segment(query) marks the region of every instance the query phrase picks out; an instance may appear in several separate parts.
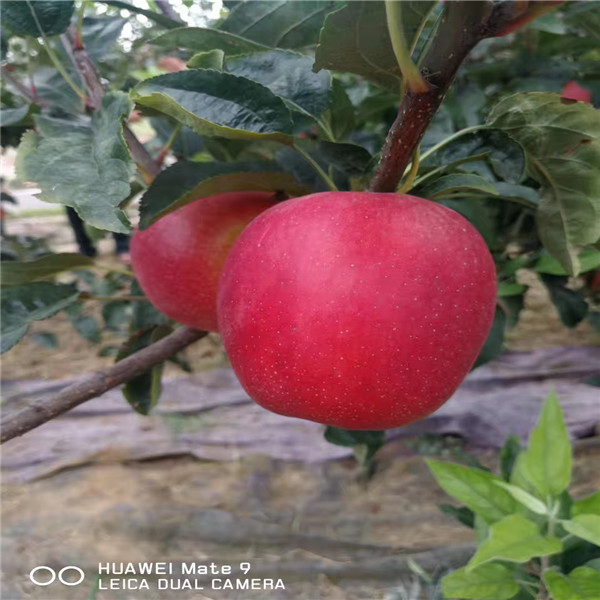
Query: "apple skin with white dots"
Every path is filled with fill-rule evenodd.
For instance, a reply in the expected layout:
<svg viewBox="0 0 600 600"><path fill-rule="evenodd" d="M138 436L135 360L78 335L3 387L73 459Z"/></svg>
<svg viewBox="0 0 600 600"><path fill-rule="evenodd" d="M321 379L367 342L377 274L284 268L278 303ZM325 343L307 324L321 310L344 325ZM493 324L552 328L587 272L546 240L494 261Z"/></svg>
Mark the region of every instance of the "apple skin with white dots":
<svg viewBox="0 0 600 600"><path fill-rule="evenodd" d="M401 426L424 418L447 401L470 370L491 328L495 311L497 286L494 261L479 232L459 214L435 202L409 195L360 192L324 192L286 201L262 213L242 232L226 260L219 283L217 311L221 336L234 370L247 393L261 406L277 413L353 430L381 430Z"/></svg>

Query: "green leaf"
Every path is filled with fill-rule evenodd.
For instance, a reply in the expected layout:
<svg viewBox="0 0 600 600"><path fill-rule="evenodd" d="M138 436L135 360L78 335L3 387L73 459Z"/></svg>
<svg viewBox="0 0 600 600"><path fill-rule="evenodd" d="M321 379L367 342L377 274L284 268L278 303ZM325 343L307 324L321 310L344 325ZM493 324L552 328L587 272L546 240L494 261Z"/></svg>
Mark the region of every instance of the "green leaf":
<svg viewBox="0 0 600 600"><path fill-rule="evenodd" d="M319 153L326 162L350 177L361 177L365 175L372 162L372 156L364 147L353 144L343 143L336 143L325 141L319 143L318 149Z"/></svg>
<svg viewBox="0 0 600 600"><path fill-rule="evenodd" d="M520 563L524 563L535 557L547 556L561 551L562 543L558 538L541 536L538 525L518 514L513 514L490 526L490 536L479 548L466 567L467 571L471 571L478 566L493 560L503 560Z"/></svg>
<svg viewBox="0 0 600 600"><path fill-rule="evenodd" d="M38 37L42 34L49 36L58 35L65 32L69 25L74 9L74 1L70 0L3 0L0 4L0 19L5 27L9 28L14 34L18 35Z"/></svg>
<svg viewBox="0 0 600 600"><path fill-rule="evenodd" d="M538 499L519 487L499 480L496 484L507 490L512 497L524 506L534 513L544 515L548 514L548 510L545 504Z"/></svg>
<svg viewBox="0 0 600 600"><path fill-rule="evenodd" d="M324 120L328 123L334 140L338 141L346 139L353 131L355 126L355 109L341 82L337 79L333 79L332 86L332 97L331 106L324 116Z"/></svg>
<svg viewBox="0 0 600 600"><path fill-rule="evenodd" d="M500 453L500 465L502 477L504 480L509 481L512 472L518 456L522 450L521 443L519 437L514 435L508 437L503 446Z"/></svg>
<svg viewBox="0 0 600 600"><path fill-rule="evenodd" d="M104 60L106 56L116 43L127 20L120 17L103 16L101 17L85 17L82 26L82 38L84 42L86 52L94 62L100 62Z"/></svg>
<svg viewBox="0 0 600 600"><path fill-rule="evenodd" d="M583 514L579 513L570 520L565 520L561 521L561 524L569 533L594 544L600 547L600 514Z"/></svg>
<svg viewBox="0 0 600 600"><path fill-rule="evenodd" d="M452 517L462 524L470 528L474 528L475 520L475 516L472 510L463 506L457 507L453 505L445 503L437 505L440 511Z"/></svg>
<svg viewBox="0 0 600 600"><path fill-rule="evenodd" d="M203 52L221 50L227 55L237 55L250 52L266 50L267 46L223 31L198 27L178 27L162 34L150 41L151 44L169 48L185 48L197 52Z"/></svg>
<svg viewBox="0 0 600 600"><path fill-rule="evenodd" d="M14 108L10 108L2 107L0 110L0 123L2 127L5 127L16 124L23 120L28 113L30 109L30 105L26 104L19 107Z"/></svg>
<svg viewBox="0 0 600 600"><path fill-rule="evenodd" d="M504 335L507 324L507 316L500 306L496 306L493 324L481 350L472 368L474 369L492 360L499 355L503 348L504 342Z"/></svg>
<svg viewBox="0 0 600 600"><path fill-rule="evenodd" d="M333 3L327 0L304 0L300 2L290 2L286 0L251 0L253 1L238 3L220 27L221 29L267 45L273 47L292 49L297 49L315 45L326 13L331 10Z"/></svg>
<svg viewBox="0 0 600 600"><path fill-rule="evenodd" d="M201 163L186 161L179 161L159 174L142 198L140 209L140 227L144 229L161 217L191 202L200 198L226 192L251 190L281 192L291 196L300 196L311 192L310 188L296 183L290 174L281 172L278 166L267 162L218 163L217 162Z"/></svg>
<svg viewBox="0 0 600 600"><path fill-rule="evenodd" d="M4 353L15 345L26 333L31 322L47 319L74 302L79 297L79 292L74 285L56 285L46 282L38 282L27 285L3 289L1 293L1 341L0 352Z"/></svg>
<svg viewBox="0 0 600 600"><path fill-rule="evenodd" d="M567 287L569 279L565 276L560 276L540 274L540 278L548 290L550 295L550 299L557 309L562 323L567 327L572 328L578 325L587 315L589 310L589 306L582 292L578 290L573 290Z"/></svg>
<svg viewBox="0 0 600 600"><path fill-rule="evenodd" d="M2 61L6 60L8 52L8 36L6 31L0 25L0 60Z"/></svg>
<svg viewBox="0 0 600 600"><path fill-rule="evenodd" d="M156 109L202 135L223 137L235 139L266 139L291 144L293 128L290 111L282 100L265 87L251 80L211 69L195 69L160 76L143 81L131 93L136 103Z"/></svg>
<svg viewBox="0 0 600 600"><path fill-rule="evenodd" d="M102 315L106 328L112 331L124 333L129 322L131 314L131 308L130 303L116 300L104 303L102 307Z"/></svg>
<svg viewBox="0 0 600 600"><path fill-rule="evenodd" d="M272 50L267 52L260 52L227 60L227 69L235 75L247 78L263 85L276 95L285 99L289 107L317 119L330 105L332 99L331 78L330 72L314 73L312 69L313 61L310 57L290 51L280 50Z"/></svg>
<svg viewBox="0 0 600 600"><path fill-rule="evenodd" d="M514 597L519 590L519 586L514 580L512 571L506 566L499 564L487 564L470 572L463 568L454 571L442 578L442 588L444 597L449 598L471 600L506 600Z"/></svg>
<svg viewBox="0 0 600 600"><path fill-rule="evenodd" d="M577 567L587 563L592 560L596 559L600 559L600 547L584 540L578 537L570 535L563 540L564 545L564 549L560 557L557 557L556 563L564 573L568 573Z"/></svg>
<svg viewBox="0 0 600 600"><path fill-rule="evenodd" d="M600 573L592 568L586 567L578 567L569 573L569 575L565 575L552 571L547 571L542 575L547 588L553 600L597 600L600 596Z"/></svg>
<svg viewBox="0 0 600 600"><path fill-rule="evenodd" d="M168 29L178 28L181 27L181 23L167 17L160 13L138 7L130 3L119 0L97 0L98 2L119 8L128 10L134 13L140 14L160 25Z"/></svg>
<svg viewBox="0 0 600 600"><path fill-rule="evenodd" d="M599 491L589 496L581 499L574 502L572 509L573 516L577 516L583 514L591 514L600 516L600 491Z"/></svg>
<svg viewBox="0 0 600 600"><path fill-rule="evenodd" d="M499 129L487 128L461 135L455 140L442 147L429 157L423 161L423 166L445 166L459 164L470 157L478 157L489 162L496 175L507 182L516 184L521 180L525 172L526 160L523 147L507 133Z"/></svg>
<svg viewBox="0 0 600 600"><path fill-rule="evenodd" d="M587 562L584 566L588 567L600 572L600 559L595 559Z"/></svg>
<svg viewBox="0 0 600 600"><path fill-rule="evenodd" d="M100 330L97 320L93 317L85 313L80 302L75 304L71 304L65 311L71 324L79 335L84 339L93 343L100 343L101 339Z"/></svg>
<svg viewBox="0 0 600 600"><path fill-rule="evenodd" d="M587 103L568 101L555 94L541 93L515 94L500 101L492 110L489 116L489 126L503 129L523 145L528 154L528 172L542 185L542 194L538 214L538 231L545 248L558 260L568 273L575 275L579 273L580 265L577 256L577 247L594 244L600 237L600 220L597 215L600 211L600 141L600 112Z"/></svg>
<svg viewBox="0 0 600 600"><path fill-rule="evenodd" d="M498 285L498 297L502 298L509 297L517 295L522 295L527 289L526 285L516 283L500 282Z"/></svg>
<svg viewBox="0 0 600 600"><path fill-rule="evenodd" d="M360 464L372 468L372 459L377 452L385 443L386 431L367 431L347 430L331 426L327 426L324 432L324 437L329 443L346 447L353 447L355 455Z"/></svg>
<svg viewBox="0 0 600 600"><path fill-rule="evenodd" d="M384 3L372 1L354 1L335 12L328 15L321 31L315 58L315 71L325 68L337 71L351 72L362 76L376 84L398 93L400 92L401 74L388 32ZM407 1L402 4L403 32L409 47L413 47L416 35L434 3L429 1Z"/></svg>
<svg viewBox="0 0 600 600"><path fill-rule="evenodd" d="M132 315L129 327L131 335L142 329L147 329L156 326L169 324L169 320L165 315L160 312L148 301L131 301ZM135 296L145 295L137 280L133 280L131 287L130 295Z"/></svg>
<svg viewBox="0 0 600 600"><path fill-rule="evenodd" d="M329 443L345 447L352 447L359 444L376 445L383 446L385 439L385 431L367 431L347 430L331 426L327 426L324 433L325 438Z"/></svg>
<svg viewBox="0 0 600 600"><path fill-rule="evenodd" d="M120 203L128 197L130 190L129 180L135 171L135 167L123 138L121 120L128 115L132 106L126 95L121 92L110 92L104 97L101 109L91 117L91 126L80 122L60 120L48 117L37 117L36 122L38 132L29 131L23 136L16 162L17 176L22 181L35 181L41 189L40 199L73 207L86 222L101 229L124 233L129 232L129 223L125 214L119 207Z"/></svg>
<svg viewBox="0 0 600 600"><path fill-rule="evenodd" d="M46 349L53 349L58 347L58 340L55 334L46 332L38 332L31 334L31 339L39 346Z"/></svg>
<svg viewBox="0 0 600 600"><path fill-rule="evenodd" d="M162 392L162 374L164 367L164 363L160 363L137 377L126 382L122 389L125 398L136 412L143 415L148 415L159 399ZM165 325L139 331L129 338L120 348L115 361L118 362L164 337L172 332L172 328Z"/></svg>
<svg viewBox="0 0 600 600"><path fill-rule="evenodd" d="M517 202L526 205L531 208L536 208L539 204L539 191L528 186L504 182L496 182L496 187L498 191L497 198Z"/></svg>
<svg viewBox="0 0 600 600"><path fill-rule="evenodd" d="M51 277L61 272L94 265L94 260L81 254L69 253L59 253L45 256L31 261L7 261L3 262L0 276L2 286L16 286L26 284L41 279Z"/></svg>
<svg viewBox="0 0 600 600"><path fill-rule="evenodd" d="M528 448L519 455L510 482L536 495L545 502L550 498L557 498L568 486L571 478L572 452L568 432L564 422L562 411L555 393L551 392L544 404L538 423L531 433Z"/></svg>
<svg viewBox="0 0 600 600"><path fill-rule="evenodd" d="M427 463L438 484L451 496L465 505L483 518L486 523L491 524L514 512L516 506L516 502L509 493L495 485L500 479L488 472L456 464L443 462L429 459Z"/></svg>
<svg viewBox="0 0 600 600"><path fill-rule="evenodd" d="M420 196L431 199L459 196L465 194L475 193L481 195L498 195L498 188L492 183L478 175L472 174L452 174L440 177L419 187L416 192Z"/></svg>
<svg viewBox="0 0 600 600"><path fill-rule="evenodd" d="M556 259L548 254L543 254L534 266L533 269L539 273L554 275L567 276L567 272ZM580 273L584 273L600 267L600 251L596 250L588 250L578 254L578 261L580 265Z"/></svg>
<svg viewBox="0 0 600 600"><path fill-rule="evenodd" d="M223 70L224 60L225 53L221 49L214 49L213 50L197 53L187 62L187 67L192 68L215 69L221 71Z"/></svg>
<svg viewBox="0 0 600 600"><path fill-rule="evenodd" d="M401 81L401 74L388 33L384 3L369 1L354 1L327 16L320 34L314 65L315 71L327 69L358 74L378 85L399 93Z"/></svg>

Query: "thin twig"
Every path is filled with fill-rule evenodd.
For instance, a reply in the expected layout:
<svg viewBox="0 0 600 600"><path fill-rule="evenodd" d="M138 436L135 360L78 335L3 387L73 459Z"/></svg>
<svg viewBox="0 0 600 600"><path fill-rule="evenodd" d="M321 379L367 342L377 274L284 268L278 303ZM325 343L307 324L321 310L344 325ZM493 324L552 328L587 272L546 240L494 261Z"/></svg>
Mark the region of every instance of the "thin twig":
<svg viewBox="0 0 600 600"><path fill-rule="evenodd" d="M32 403L14 413L5 415L0 424L1 431L0 444L22 435L83 403L96 397L113 388L142 374L152 367L163 362L174 354L207 335L204 331L183 327L168 336L141 350L106 369L92 374L62 390L49 398Z"/></svg>

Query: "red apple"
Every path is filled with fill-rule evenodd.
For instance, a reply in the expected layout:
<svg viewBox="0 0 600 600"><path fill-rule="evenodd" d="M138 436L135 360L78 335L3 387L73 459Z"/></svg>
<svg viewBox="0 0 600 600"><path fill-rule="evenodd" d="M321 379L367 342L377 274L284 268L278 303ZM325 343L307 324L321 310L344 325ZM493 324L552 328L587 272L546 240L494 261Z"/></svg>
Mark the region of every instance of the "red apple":
<svg viewBox="0 0 600 600"><path fill-rule="evenodd" d="M571 81L566 84L562 90L561 95L564 98L590 103L592 99L592 93L587 89L581 86L575 81Z"/></svg>
<svg viewBox="0 0 600 600"><path fill-rule="evenodd" d="M349 192L326 192L290 200L263 213L242 233L225 263L219 286L218 311L221 336L234 369L248 395L270 411L349 429L376 430L392 428L418 420L434 411L452 395L475 361L491 327L495 311L496 281L494 262L482 237L460 214L433 202L408 195Z"/></svg>
<svg viewBox="0 0 600 600"><path fill-rule="evenodd" d="M134 272L143 290L154 306L171 318L188 326L209 331L217 331L216 301L218 280L225 259L231 247L246 225L260 213L275 204L274 193L247 191L220 194L199 199L163 217L145 230L136 230L131 240L131 259Z"/></svg>

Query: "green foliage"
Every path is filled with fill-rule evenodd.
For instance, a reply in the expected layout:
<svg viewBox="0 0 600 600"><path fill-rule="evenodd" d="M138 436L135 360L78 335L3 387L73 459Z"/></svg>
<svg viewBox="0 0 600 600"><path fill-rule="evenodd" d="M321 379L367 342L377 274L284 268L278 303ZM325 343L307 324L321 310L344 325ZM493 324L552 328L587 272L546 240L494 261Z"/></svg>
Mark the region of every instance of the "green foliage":
<svg viewBox="0 0 600 600"><path fill-rule="evenodd" d="M444 171L450 170L462 165L462 169L475 168L475 164L471 167L465 165L470 162L475 162L479 165L480 161L486 161L498 177L510 183L519 183L522 179L525 172L526 159L523 147L507 133L499 129L485 128L467 132L461 135L457 135L453 141L445 145L423 162L424 167L437 167ZM431 174L425 176L430 178Z"/></svg>
<svg viewBox="0 0 600 600"><path fill-rule="evenodd" d="M554 600L593 600L600 597L600 573L598 569L583 566L574 570L568 575L564 575L553 571L549 571L544 574L544 581L549 592Z"/></svg>
<svg viewBox="0 0 600 600"><path fill-rule="evenodd" d="M491 329L475 362L472 368L476 368L495 358L501 352L504 345L504 334L507 324L507 316L501 307L497 305L495 312L494 318Z"/></svg>
<svg viewBox="0 0 600 600"><path fill-rule="evenodd" d="M465 505L475 513L482 517L486 523L492 524L511 514L515 509L516 503L510 494L495 484L501 480L490 473L479 469L430 459L427 463L438 484L450 495Z"/></svg>
<svg viewBox="0 0 600 600"><path fill-rule="evenodd" d="M152 40L152 44L168 48L183 48L198 52L204 52L220 50L227 55L236 55L248 52L265 50L269 47L263 45L227 32L211 29L196 27L181 27L164 33Z"/></svg>
<svg viewBox="0 0 600 600"><path fill-rule="evenodd" d="M335 3L328 0L304 0L300 2L289 2L285 0L253 0L249 2L242 2L234 6L225 21L221 24L220 29L272 47L291 49L299 49L315 45L325 16L334 7Z"/></svg>
<svg viewBox="0 0 600 600"><path fill-rule="evenodd" d="M528 448L518 456L511 478L511 483L515 484L535 495L545 502L550 498L556 498L568 487L571 476L572 454L568 432L562 416L562 412L556 395L552 392L545 403L538 423L531 433Z"/></svg>
<svg viewBox="0 0 600 600"><path fill-rule="evenodd" d="M324 437L328 442L336 445L353 448L356 457L360 464L371 470L373 466L372 460L377 451L385 444L385 431L359 431L343 429L331 426L325 427Z"/></svg>
<svg viewBox="0 0 600 600"><path fill-rule="evenodd" d="M0 5L0 17L4 26L16 35L37 37L41 35L52 36L64 33L69 25L74 9L74 1L70 0L4 0Z"/></svg>
<svg viewBox="0 0 600 600"><path fill-rule="evenodd" d="M201 68L199 69L208 68L215 69L221 71L223 70L225 53L219 49L215 49L197 53L187 62L187 68Z"/></svg>
<svg viewBox="0 0 600 600"><path fill-rule="evenodd" d="M203 135L249 140L262 139L290 143L293 126L290 112L281 98L275 95L262 85L251 80L211 69L196 69L188 71L163 75L144 81L135 88L133 98L137 103L157 110Z"/></svg>
<svg viewBox="0 0 600 600"><path fill-rule="evenodd" d="M327 16L321 31L315 58L315 70L328 69L358 74L375 83L398 93L400 92L401 74L389 35L385 14L384 2L354 1ZM403 23L401 24L405 38L411 48L415 45L417 36L434 2L426 1L414 2L403 2Z"/></svg>
<svg viewBox="0 0 600 600"><path fill-rule="evenodd" d="M256 53L240 57L235 57L227 60L227 68L232 74L247 78L265 86L278 96L285 99L287 105L292 109L306 114L316 119L331 105L331 76L329 72L314 73L312 69L313 61L310 57L290 51L278 50L272 50L267 52Z"/></svg>
<svg viewBox="0 0 600 600"><path fill-rule="evenodd" d="M573 503L566 490L570 481L572 452L562 413L555 394L551 393L544 404L539 420L530 437L528 447L522 451L517 438L509 438L501 454L502 480L477 469L435 461L428 462L433 475L447 493L466 505L475 514L478 548L466 567L449 574L442 581L445 597L456 599L486 599L544 597L544 585L553 600L580 600L595 598L600 586L600 570L594 562L600 554L600 497L598 493ZM466 507L453 507L453 511L443 510L456 516ZM490 526L477 528L477 524L484 521Z"/></svg>
<svg viewBox="0 0 600 600"><path fill-rule="evenodd" d="M415 192L423 196L433 200L438 200L443 198L462 197L472 192L482 196L497 195L498 191L495 185L479 175L471 174L453 174L443 176L435 180L431 183L417 189Z"/></svg>
<svg viewBox="0 0 600 600"><path fill-rule="evenodd" d="M26 285L4 288L1 293L1 353L5 352L11 348L26 334L31 322L47 319L74 302L79 297L79 292L74 285L56 285L46 282L36 282Z"/></svg>
<svg viewBox="0 0 600 600"><path fill-rule="evenodd" d="M308 191L306 187L300 185L287 173L283 173L276 164L263 162L215 163L217 162L197 163L181 161L161 172L143 196L140 211L140 226L145 228L162 216L199 198L225 192L251 190L278 192L290 196L302 195Z"/></svg>
<svg viewBox="0 0 600 600"><path fill-rule="evenodd" d="M585 498L579 500L574 503L572 508L572 512L574 516L585 514L591 514L600 516L600 491L599 491Z"/></svg>
<svg viewBox="0 0 600 600"><path fill-rule="evenodd" d="M557 309L562 322L567 327L572 328L578 325L586 316L589 310L589 306L584 297L578 292L567 287L569 279L565 276L559 276L544 274L539 276L549 292L551 300Z"/></svg>
<svg viewBox="0 0 600 600"><path fill-rule="evenodd" d="M129 223L125 214L119 207L120 203L128 197L130 190L130 179L135 168L123 139L121 129L121 119L129 114L132 105L126 95L120 92L113 92L105 96L101 109L92 116L91 123L67 121L44 116L36 117L37 133L32 130L27 132L21 141L16 169L21 181L35 181L42 190L40 197L45 200L73 207L85 221L98 228L125 233L129 232Z"/></svg>
<svg viewBox="0 0 600 600"><path fill-rule="evenodd" d="M68 253L55 254L47 255L32 261L8 261L3 264L0 274L1 285L5 287L22 285L50 277L67 270L71 270L90 266L94 263L93 259L80 254Z"/></svg>
<svg viewBox="0 0 600 600"><path fill-rule="evenodd" d="M548 254L543 254L534 265L534 270L539 273L558 276L567 276L568 274L556 259ZM596 269L600 267L600 251L593 249L581 252L578 256L578 260L580 267L580 272L583 273Z"/></svg>
<svg viewBox="0 0 600 600"><path fill-rule="evenodd" d="M164 367L164 362L153 367L141 375L134 378L125 383L122 389L125 398L136 412L143 415L148 415L159 399L162 392L162 374ZM171 327L164 325L160 325L138 331L126 340L119 350L116 357L117 362L146 347L172 332Z"/></svg>
<svg viewBox="0 0 600 600"><path fill-rule="evenodd" d="M489 536L485 542L480 547L467 565L467 571L471 571L480 565L496 560L501 560L519 563L524 563L535 557L539 557L554 554L561 551L562 547L561 541L554 537L543 537L537 524L517 514L512 514L491 525Z"/></svg>
<svg viewBox="0 0 600 600"><path fill-rule="evenodd" d="M600 162L600 115L593 107L585 103L564 100L556 95L540 93L512 95L498 103L490 113L488 121L490 125L504 130L521 143L528 153L529 174L542 186L542 195L538 215L538 228L540 236L546 248L570 274L577 274L581 271L576 251L579 246L595 243L600 236L600 221L596 218L600 207L600 173L597 167Z"/></svg>
<svg viewBox="0 0 600 600"><path fill-rule="evenodd" d="M503 600L512 598L519 592L519 586L514 579L513 571L509 568L500 564L486 564L475 570L468 572L465 568L454 571L442 579L442 588L446 598L456 598L478 600Z"/></svg>

